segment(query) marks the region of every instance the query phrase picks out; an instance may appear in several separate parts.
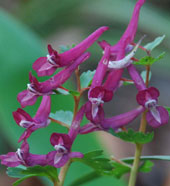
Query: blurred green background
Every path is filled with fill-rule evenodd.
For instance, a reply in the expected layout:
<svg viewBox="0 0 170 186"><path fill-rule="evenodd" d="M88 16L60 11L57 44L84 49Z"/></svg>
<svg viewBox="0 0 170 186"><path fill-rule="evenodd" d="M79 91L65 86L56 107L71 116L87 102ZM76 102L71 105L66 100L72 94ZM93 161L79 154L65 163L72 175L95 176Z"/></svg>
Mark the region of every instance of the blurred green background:
<svg viewBox="0 0 170 186"><path fill-rule="evenodd" d="M125 29L129 21L136 1L134 0L86 0L82 1L78 0L5 0L0 0L1 7L0 12L0 65L1 69L0 88L0 153L2 154L11 151L15 151L18 146L17 141L23 130L16 125L12 116L12 112L16 110L20 106L16 99L17 93L25 89L28 82L28 73L31 69L32 64L38 57L46 55L47 51L46 47L49 42L55 47L53 48L59 49L59 45L70 45L78 43L99 27L105 25L110 27L110 30L103 34L100 40L104 39L113 44L118 41ZM154 57L165 51L167 56L160 62L155 64L152 70L152 75L151 84L160 89L161 93L160 104L170 106L170 59L170 2L167 0L147 0L144 6L141 10L140 18L136 41L144 34L148 35L143 44L153 40L155 37L166 34L166 38L161 46L152 53ZM114 145L109 140L103 141L103 137L97 133L86 136L80 136L74 145L74 150L84 152L102 148L100 142L105 145L108 153L116 153L125 147L123 143L119 145L119 140L115 150ZM136 105L135 97L136 91L134 87L131 87L127 90L123 89L118 92L113 101L106 106L107 114L109 116L127 111ZM47 153L52 148L49 142L50 134L55 131L65 131L53 123L51 125L34 133L29 140L32 153ZM168 133L170 129L168 125L155 131L159 135L156 142L152 143L152 149L150 147L144 151L147 153L163 153L170 154L170 150L167 150L167 146L161 147L168 139ZM72 110L73 104L71 97L58 96L53 98L52 107L52 112L61 109ZM95 44L91 47L92 57L87 62L81 66L81 72L85 71L88 69L94 69L102 54L99 46ZM67 177L65 185L69 185L73 180L89 170L86 166L77 163L71 167ZM117 181L113 178L105 177L84 185L90 186L107 184L107 186L122 186L126 185L125 179ZM160 186L166 178L157 164L156 169L158 173L153 171L149 176L159 177ZM24 109L33 116L40 102L39 99L36 105ZM7 179L1 170L2 176L0 186L8 186L10 179ZM152 186L153 182L151 183L142 181L143 175L140 175L138 185ZM74 86L74 81L70 81L66 86ZM127 154L133 155L133 150L129 153L127 148ZM24 183L33 186L38 184ZM138 53L139 57L145 53ZM166 170L170 169L167 166ZM152 179L150 177L146 180ZM48 183L43 184L48 185Z"/></svg>

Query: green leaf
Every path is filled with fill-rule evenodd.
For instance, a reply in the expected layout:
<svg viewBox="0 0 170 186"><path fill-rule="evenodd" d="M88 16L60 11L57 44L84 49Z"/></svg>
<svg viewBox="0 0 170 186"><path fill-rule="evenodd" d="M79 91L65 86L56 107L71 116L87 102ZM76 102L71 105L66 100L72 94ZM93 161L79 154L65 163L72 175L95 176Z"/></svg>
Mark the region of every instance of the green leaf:
<svg viewBox="0 0 170 186"><path fill-rule="evenodd" d="M95 70L93 71L88 70L87 72L83 72L80 77L81 87L84 88L88 87L91 83L92 80L95 73Z"/></svg>
<svg viewBox="0 0 170 186"><path fill-rule="evenodd" d="M80 96L80 93L77 91L69 90L69 93L74 96Z"/></svg>
<svg viewBox="0 0 170 186"><path fill-rule="evenodd" d="M20 183L29 178L32 177L37 176L33 174L29 174L31 175L25 176L19 179L15 182L14 181L13 186L18 186Z"/></svg>
<svg viewBox="0 0 170 186"><path fill-rule="evenodd" d="M20 178L12 185L16 186L26 179L30 177L37 176L41 176L46 177L52 181L52 182L57 181L58 181L58 177L57 170L56 168L51 166L47 166L41 167L42 166L27 167L27 168L23 166L19 166L21 167L8 168L7 171L8 176L18 178Z"/></svg>
<svg viewBox="0 0 170 186"><path fill-rule="evenodd" d="M133 143L143 144L151 142L154 136L154 132L150 133L145 133L145 134L141 132L136 132L131 129L127 129L129 130L126 132L124 131L116 133L117 132L114 132L111 128L110 133L119 138L125 141Z"/></svg>
<svg viewBox="0 0 170 186"><path fill-rule="evenodd" d="M139 65L146 65L144 66L149 65L151 65L160 60L165 56L165 52L162 53L158 56L155 58L150 56L146 56L142 58L137 62L135 62L132 64Z"/></svg>
<svg viewBox="0 0 170 186"><path fill-rule="evenodd" d="M141 155L140 160L161 160L170 161L170 156L159 155L156 155L152 156L142 156ZM134 158L135 157L129 157L121 159L123 161L129 163L133 162Z"/></svg>
<svg viewBox="0 0 170 186"><path fill-rule="evenodd" d="M39 166L35 166L33 167L29 167L25 170L22 172L25 174L36 174L38 176L43 176L47 177L51 180L53 181L58 180L57 168L56 168L52 166L43 166L45 167Z"/></svg>
<svg viewBox="0 0 170 186"><path fill-rule="evenodd" d="M101 175L95 171L88 173L84 175L81 177L80 177L70 184L70 186L78 186L86 183L98 178L102 176Z"/></svg>
<svg viewBox="0 0 170 186"><path fill-rule="evenodd" d="M107 174L108 171L112 170L112 166L110 162L110 159L104 158L102 157L101 159L99 156L103 155L103 150L94 150L96 151L89 152L85 154L84 153L84 157L80 159L81 158L74 158L74 161L78 161L83 163L87 165L92 168L99 173L104 175Z"/></svg>
<svg viewBox="0 0 170 186"><path fill-rule="evenodd" d="M154 163L152 161L148 160L147 160L145 161L144 161L142 165L139 167L139 171L142 172L147 173L151 171L153 166L154 166Z"/></svg>
<svg viewBox="0 0 170 186"><path fill-rule="evenodd" d="M145 83L146 81L146 77L147 71L146 70L141 72L141 76ZM150 81L152 74L150 70L149 75L149 81Z"/></svg>
<svg viewBox="0 0 170 186"><path fill-rule="evenodd" d="M123 81L123 86L132 85L135 83L131 81Z"/></svg>
<svg viewBox="0 0 170 186"><path fill-rule="evenodd" d="M124 174L130 171L130 168L127 163L127 166L114 161L109 160L111 159L101 157L99 156L103 155L103 151L101 150L97 150L95 151L91 151L93 152L86 153L82 159L76 158L72 159L75 161L78 161L85 164L94 169L94 174L100 175L115 176L117 178L119 178ZM81 182L81 179L80 180Z"/></svg>
<svg viewBox="0 0 170 186"><path fill-rule="evenodd" d="M27 169L25 168L27 167L21 166L17 166L19 167L12 167L14 168L8 167L7 170L7 175L14 178L22 178L23 176L23 175L22 171Z"/></svg>
<svg viewBox="0 0 170 186"><path fill-rule="evenodd" d="M165 108L168 112L170 116L170 107L166 107Z"/></svg>
<svg viewBox="0 0 170 186"><path fill-rule="evenodd" d="M71 111L67 111L59 110L60 111L56 111L54 115L54 113L50 113L50 117L54 119L58 120L65 123L69 125L71 125L73 117L73 113Z"/></svg>
<svg viewBox="0 0 170 186"><path fill-rule="evenodd" d="M117 162L114 162L112 163L114 168L112 172L113 175L117 178L122 178L120 177L127 173L130 172L131 168L130 170L130 167L123 165Z"/></svg>
<svg viewBox="0 0 170 186"><path fill-rule="evenodd" d="M92 151L84 154L84 158L95 158L99 156L103 155L103 150L94 150L96 151Z"/></svg>
<svg viewBox="0 0 170 186"><path fill-rule="evenodd" d="M151 51L156 47L164 40L165 36L164 34L163 36L157 37L154 41L149 43L144 46L144 48L145 48L150 51Z"/></svg>
<svg viewBox="0 0 170 186"><path fill-rule="evenodd" d="M53 90L56 94L69 95L71 94L67 91L63 89L59 88L56 89L58 90Z"/></svg>

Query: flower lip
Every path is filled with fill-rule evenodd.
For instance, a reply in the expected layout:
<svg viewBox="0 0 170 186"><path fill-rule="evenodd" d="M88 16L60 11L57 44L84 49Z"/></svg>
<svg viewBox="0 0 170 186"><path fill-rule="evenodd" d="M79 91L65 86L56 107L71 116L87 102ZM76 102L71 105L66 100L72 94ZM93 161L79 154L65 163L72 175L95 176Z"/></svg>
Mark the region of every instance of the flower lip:
<svg viewBox="0 0 170 186"><path fill-rule="evenodd" d="M149 108L148 109L152 108L156 106L157 102L155 99L151 99L146 102L145 103L145 108Z"/></svg>
<svg viewBox="0 0 170 186"><path fill-rule="evenodd" d="M34 86L31 82L30 84L27 84L27 90L28 90L33 93L37 95L41 95L40 94L39 92L35 90Z"/></svg>
<svg viewBox="0 0 170 186"><path fill-rule="evenodd" d="M57 145L55 145L54 148L57 152L62 153L67 153L68 151L63 145L59 144Z"/></svg>
<svg viewBox="0 0 170 186"><path fill-rule="evenodd" d="M53 58L55 56L47 54L47 61L52 65L56 67L59 67L59 65L55 63L55 59L54 61Z"/></svg>
<svg viewBox="0 0 170 186"><path fill-rule="evenodd" d="M140 45L140 44L142 41L146 36L145 34L138 42L136 45L129 54L122 59L117 61L109 61L109 63L108 67L110 68L119 69L124 68L130 65L130 64L134 61L130 59L135 55L135 54L137 50Z"/></svg>
<svg viewBox="0 0 170 186"><path fill-rule="evenodd" d="M18 158L21 162L25 163L24 159L23 158L22 151L19 147L19 149L17 149L16 154Z"/></svg>
<svg viewBox="0 0 170 186"><path fill-rule="evenodd" d="M92 102L93 105L93 103L96 104L103 104L104 102L102 99L102 97L94 98L93 99L92 97L88 99Z"/></svg>
<svg viewBox="0 0 170 186"><path fill-rule="evenodd" d="M29 128L32 124L33 126L34 122L23 120L21 120L19 124L20 126L24 128Z"/></svg>

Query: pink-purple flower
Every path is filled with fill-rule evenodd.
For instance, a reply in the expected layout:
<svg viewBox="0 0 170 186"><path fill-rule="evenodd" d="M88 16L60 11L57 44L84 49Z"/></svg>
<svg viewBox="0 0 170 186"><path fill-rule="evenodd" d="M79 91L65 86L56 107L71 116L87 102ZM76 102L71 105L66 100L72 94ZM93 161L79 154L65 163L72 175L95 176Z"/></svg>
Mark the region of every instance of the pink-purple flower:
<svg viewBox="0 0 170 186"><path fill-rule="evenodd" d="M116 131L120 128L125 126L135 119L137 117L145 110L144 107L140 106L128 112L115 116L109 118L105 118L105 114L103 109L101 105L99 108L99 110L95 118L92 117L91 110L90 102L87 102L86 105L86 116L87 118L90 122L82 127L80 128L79 133L81 134L85 134L96 131L102 131L100 130L107 131L111 128Z"/></svg>
<svg viewBox="0 0 170 186"><path fill-rule="evenodd" d="M50 121L48 118L51 110L51 100L50 96L43 96L41 103L38 109L36 114L33 118L26 112L22 109L17 109L17 111L13 112L13 116L17 124L22 127L26 129L22 135L19 139L19 142L23 140L26 140L31 134L31 133L40 128L43 128L49 125Z"/></svg>
<svg viewBox="0 0 170 186"><path fill-rule="evenodd" d="M47 158L47 162L48 164L57 168L59 168L66 164L69 159L72 158L82 158L83 156L83 154L79 152L71 152L71 149L73 141L72 140L68 134L54 133L51 136L50 141L53 146L55 150L49 153L48 152Z"/></svg>
<svg viewBox="0 0 170 186"><path fill-rule="evenodd" d="M144 90L139 91L136 97L138 103L148 110L147 115L146 113L146 118L148 122L152 127L156 128L168 123L169 118L169 114L167 110L163 107L158 105L157 102L158 102L159 92L156 88L152 87L151 87Z"/></svg>
<svg viewBox="0 0 170 186"><path fill-rule="evenodd" d="M32 166L39 165L43 166L47 165L46 160L46 155L42 155L32 154L29 152L29 146L27 142L25 141L24 141L19 149L15 152L9 152L8 154L4 155L0 155L1 164L2 164L9 167L16 167L20 165L28 166Z"/></svg>
<svg viewBox="0 0 170 186"><path fill-rule="evenodd" d="M36 60L33 65L33 69L37 72L38 76L49 76L53 74L56 70L56 69L60 67L64 67L69 65L72 63L78 58L102 35L102 33L109 29L108 27L104 26L98 29L90 35L84 40L79 44L73 48L60 54L56 51L53 49L51 45L48 45L48 49L49 55L48 53L47 57L41 57Z"/></svg>
<svg viewBox="0 0 170 186"><path fill-rule="evenodd" d="M90 89L88 93L88 98L91 103L92 107L91 112L92 110L92 117L95 118L95 115L96 117L98 111L98 107L105 102L107 102L111 100L113 96L113 92L106 87L103 87L102 84L106 74L108 68L108 64L110 55L110 47L106 47L104 50L104 54L101 59L99 63L95 73L93 79Z"/></svg>
<svg viewBox="0 0 170 186"><path fill-rule="evenodd" d="M38 82L38 81L30 72L29 76L30 84L27 85L27 90L25 90L19 93L17 97L17 99L20 103L22 107L24 107L28 105L33 105L36 101L39 96L48 95L54 94L54 90L55 90L66 81L68 80L68 79L77 67L86 60L90 57L90 53L86 52L76 59L73 63L66 67L58 73L49 79L43 82Z"/></svg>

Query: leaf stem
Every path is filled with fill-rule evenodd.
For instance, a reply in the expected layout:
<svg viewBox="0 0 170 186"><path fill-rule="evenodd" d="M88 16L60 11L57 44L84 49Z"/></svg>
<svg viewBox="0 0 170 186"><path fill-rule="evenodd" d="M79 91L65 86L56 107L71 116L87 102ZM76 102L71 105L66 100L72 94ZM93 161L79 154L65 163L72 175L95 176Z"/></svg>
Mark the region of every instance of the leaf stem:
<svg viewBox="0 0 170 186"><path fill-rule="evenodd" d="M59 186L59 182L56 180L53 182L54 186Z"/></svg>
<svg viewBox="0 0 170 186"><path fill-rule="evenodd" d="M61 121L54 119L50 117L49 118L50 120L62 126L67 128L68 129L71 127L67 124Z"/></svg>
<svg viewBox="0 0 170 186"><path fill-rule="evenodd" d="M128 164L119 159L118 159L113 156L111 156L111 160L112 160L122 165L130 168L131 169L132 168L131 165Z"/></svg>
<svg viewBox="0 0 170 186"><path fill-rule="evenodd" d="M77 82L77 89L80 93L81 87L80 76L79 67L75 70L75 71Z"/></svg>

